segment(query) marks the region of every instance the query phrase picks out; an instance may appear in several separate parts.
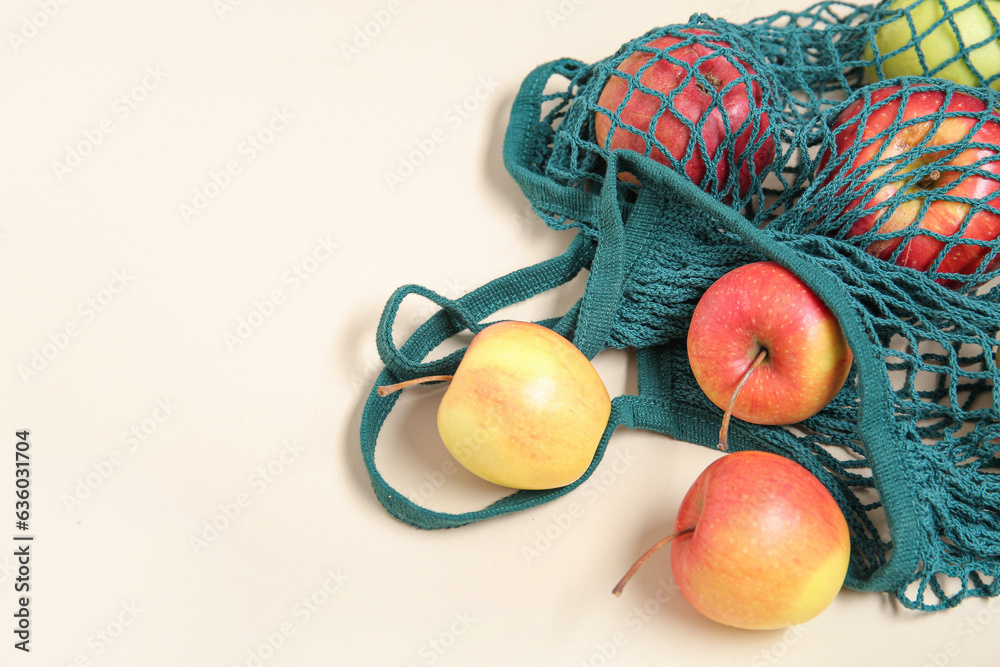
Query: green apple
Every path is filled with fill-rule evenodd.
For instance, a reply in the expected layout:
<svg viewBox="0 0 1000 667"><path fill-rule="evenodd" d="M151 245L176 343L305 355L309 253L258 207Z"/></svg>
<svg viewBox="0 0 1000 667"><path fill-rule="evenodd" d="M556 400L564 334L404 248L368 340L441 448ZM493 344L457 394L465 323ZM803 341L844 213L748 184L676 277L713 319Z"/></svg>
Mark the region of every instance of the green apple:
<svg viewBox="0 0 1000 667"><path fill-rule="evenodd" d="M889 14L896 10L904 10L897 19L879 27L873 39L881 57L905 48L882 63L883 78L887 79L902 76L932 76L951 80L962 85L979 86L992 78L991 88L1000 90L1000 31L996 28L1000 23L1000 0L895 0L888 5ZM959 38L966 47L977 45L966 57L942 66L961 52ZM869 82L878 81L877 69L872 65L865 70ZM874 61L874 51L870 43L865 49L865 61ZM982 79L970 69L969 64L977 70ZM920 63L921 53L926 67ZM946 16L941 24L933 27Z"/></svg>
<svg viewBox="0 0 1000 667"><path fill-rule="evenodd" d="M590 360L570 341L549 328L529 322L507 321L490 324L474 336L453 376L430 376L378 388L382 396L414 383L433 381L451 381L438 407L437 425L443 444L460 465L483 479L505 487L536 490L560 487L576 481L589 468L609 420L611 406L608 391Z"/></svg>

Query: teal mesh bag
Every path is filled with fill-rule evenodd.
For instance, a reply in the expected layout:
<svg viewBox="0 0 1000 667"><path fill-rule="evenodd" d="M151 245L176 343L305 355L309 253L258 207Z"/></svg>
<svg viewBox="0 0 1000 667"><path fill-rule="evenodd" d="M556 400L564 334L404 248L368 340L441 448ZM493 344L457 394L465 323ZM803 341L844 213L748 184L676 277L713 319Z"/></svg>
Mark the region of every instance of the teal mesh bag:
<svg viewBox="0 0 1000 667"><path fill-rule="evenodd" d="M517 491L481 510L457 514L434 512L399 493L382 475L375 459L379 431L399 398L370 393L361 417L361 450L376 496L392 516L421 529L448 528L524 510L571 492L597 468L617 427L644 429L702 446L717 447L722 413L698 388L686 359L685 333L696 302L711 283L736 266L766 258L781 263L801 278L835 312L855 356L851 375L839 395L819 414L792 427L758 426L733 420L728 448L772 451L796 460L815 474L837 498L851 529L852 553L846 584L855 590L888 592L910 608L932 611L1000 592L1000 378L995 357L1000 327L1000 242L994 239L1000 220L1000 157L1000 95L990 89L998 80L975 54L992 41L957 42L950 63L965 62L983 85L972 87L926 77L885 78L887 61L903 52L868 47L879 30L900 20L915 27L914 7L821 2L800 13L784 12L737 25L703 15L642 35L597 64L563 59L541 65L526 77L514 102L504 142L504 164L538 215L553 229L575 229L577 235L563 255L512 272L453 301L417 285L402 286L388 299L375 341L385 366L375 386L455 371L464 349L436 359L431 352L455 334L480 331L499 310L587 274L583 296L568 311L539 322L569 337L590 358L607 348L636 349L638 392L613 398L610 421L590 468L574 485L546 491ZM393 329L399 306L410 294L432 300L440 308L401 345L394 344ZM953 10L944 8L937 27L955 21L954 12L987 7L993 0L974 0ZM654 84L654 77L675 77L674 91L665 95ZM627 113L633 97L648 109L640 118ZM688 107L696 96L708 107L698 114ZM929 54L917 57L932 71Z"/></svg>

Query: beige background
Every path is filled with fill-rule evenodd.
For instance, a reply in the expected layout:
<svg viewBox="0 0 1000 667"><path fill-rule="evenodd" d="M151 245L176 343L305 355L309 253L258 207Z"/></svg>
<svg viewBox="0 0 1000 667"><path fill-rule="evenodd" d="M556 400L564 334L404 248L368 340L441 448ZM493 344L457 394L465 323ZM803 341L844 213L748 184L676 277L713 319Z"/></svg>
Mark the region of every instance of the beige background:
<svg viewBox="0 0 1000 667"><path fill-rule="evenodd" d="M764 633L729 630L701 618L675 593L666 552L649 564L619 600L609 590L640 551L670 528L681 496L714 452L646 433L618 431L597 474L575 493L535 510L451 531L422 532L390 518L373 496L357 450L361 402L380 367L372 338L383 303L395 287L413 281L452 297L563 250L569 237L538 222L500 162L501 141L511 101L523 76L540 63L568 55L592 63L643 32L702 11L740 21L807 4L804 0L706 0L698 4L569 0L497 2L180 0L173 2L10 0L0 8L2 105L0 109L0 270L5 359L0 464L0 627L2 664L131 666L452 665L981 665L994 663L1000 605L971 602L945 614L915 615L880 595L845 591L821 617L794 630ZM387 423L379 460L398 489L429 506L452 511L483 506L497 492L457 471L441 450L433 425L434 389L410 392ZM30 428L33 482L32 653L13 650L13 433ZM561 313L580 292L577 283L513 309L512 315L531 319ZM595 360L613 395L630 390L629 355L604 352ZM390 184L385 176L430 138L436 146L402 181ZM401 316L402 334L428 317L430 305L411 298Z"/></svg>

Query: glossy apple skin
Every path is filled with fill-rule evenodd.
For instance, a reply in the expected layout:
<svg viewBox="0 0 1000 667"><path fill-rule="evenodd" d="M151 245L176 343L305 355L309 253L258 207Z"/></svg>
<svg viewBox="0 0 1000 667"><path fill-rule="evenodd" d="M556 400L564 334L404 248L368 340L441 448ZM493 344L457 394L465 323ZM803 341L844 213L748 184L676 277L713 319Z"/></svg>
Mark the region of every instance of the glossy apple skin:
<svg viewBox="0 0 1000 667"><path fill-rule="evenodd" d="M612 131L611 114L616 113L628 94L628 80L622 76L611 75L598 98L598 106L609 113L598 112L595 116L595 133L598 144L607 150L625 149L644 154L648 148L647 137L654 136L674 158L682 161L692 141L691 133L682 118L696 125L707 115L702 133L709 156L718 157L717 176L719 187L725 187L732 168L738 166L738 194L741 199L748 193L753 180L775 160L775 142L768 132L769 122L767 113L762 109L758 128L748 122L752 108L761 108L763 95L756 70L740 58L746 77L725 55L717 55L720 48L733 49L714 32L698 29L689 29L678 32L713 37L710 41L684 44L684 35L666 35L647 42L641 49L661 51L684 65L660 58L645 68L638 80L642 86L666 95L677 89L673 102L676 115L666 106L651 132L651 124L664 105L656 96L638 89L633 92L619 114L621 125ZM651 52L639 50L627 57L615 70L633 77L654 58ZM706 173L706 159L697 146L692 146L693 153L685 165L686 174L695 183L701 185ZM702 88L696 76L689 75L697 63L698 71L719 90L737 80L722 96L722 108L716 106L711 95ZM732 154L717 156L730 132L738 132ZM650 151L651 159L666 164L671 162L655 144ZM761 141L761 145L748 160L749 149ZM622 174L623 180L636 181L631 175Z"/></svg>
<svg viewBox="0 0 1000 667"><path fill-rule="evenodd" d="M776 629L809 621L827 608L842 588L850 558L850 535L844 515L828 490L807 469L787 458L766 452L744 451L722 456L702 472L683 499L675 522L675 531L694 529L675 538L671 547L671 562L674 578L682 594L697 611L720 623L746 629Z"/></svg>
<svg viewBox="0 0 1000 667"><path fill-rule="evenodd" d="M726 409L735 388L762 348L768 349L768 356L740 390L732 415L750 423L777 425L796 423L816 414L836 396L847 378L853 358L837 319L822 301L796 276L775 262L765 261L740 266L723 275L707 289L694 309L687 337L688 360L697 382L710 400L721 409Z"/></svg>
<svg viewBox="0 0 1000 667"><path fill-rule="evenodd" d="M889 58L882 65L884 78L889 79L904 76L927 76L931 71L935 77L947 79L963 85L979 86L1000 73L1000 39L991 19L991 15L1000 25L1000 0L982 0L982 4L973 4L960 11L953 10L969 4L970 0L896 0L887 7L889 12L906 9L913 22L915 33L905 15L880 27L876 33L874 40L882 57L899 49L906 49ZM969 52L968 59L983 78L978 77L960 58L937 71L940 66L960 54L960 46L954 29L947 20L936 28L930 30L949 11L963 44L969 46L980 45ZM868 82L878 81L877 70L872 66L865 70ZM869 62L874 59L874 50L868 44L864 58ZM920 55L913 45L917 40L927 68L920 63ZM1000 90L1000 77L990 83L993 89Z"/></svg>
<svg viewBox="0 0 1000 667"><path fill-rule="evenodd" d="M861 207L867 212L846 231L845 239L876 229L879 233L892 234L911 227L945 236L993 241L1000 233L1000 216L984 208L971 215L970 205L940 197L967 197L1000 209L1000 114L976 127L986 104L974 96L954 91L948 99L944 90L932 85L914 87L905 101L898 95L902 87L890 85L874 90L868 102L863 96L842 111L830 128L836 133L834 150L819 156L820 174L832 158L836 166L824 182L838 178L851 180L837 191L837 195L858 193L844 208L848 210ZM921 271L929 271L946 244L922 232L905 245L894 263ZM972 274L990 251L987 247L960 243L946 253L937 269L938 273ZM898 238L876 239L867 245L866 252L882 259L890 259L902 241ZM914 170L933 163L939 177L920 179L913 177ZM898 193L914 194L915 198L892 209L885 202ZM878 138L898 118L908 125L895 134ZM877 189L871 182L887 173L900 176ZM942 111L959 114L942 121L935 131L934 120ZM952 288L963 286L962 280L942 278L937 281ZM840 158L859 145L858 157L849 162ZM975 173L963 174L955 168L978 163ZM863 170L876 161L881 164L862 180ZM955 145L967 141L982 145L963 149ZM1000 261L997 257L986 268L991 271ZM929 201L929 208L921 215L925 201ZM971 217L963 232L966 217Z"/></svg>
<svg viewBox="0 0 1000 667"><path fill-rule="evenodd" d="M478 476L502 486L519 489L546 489L564 486L578 479L589 468L610 416L610 398L602 379L586 356L567 339L546 327L528 322L498 322L481 330L472 340L441 401L437 417L438 430L447 449L462 466Z"/></svg>

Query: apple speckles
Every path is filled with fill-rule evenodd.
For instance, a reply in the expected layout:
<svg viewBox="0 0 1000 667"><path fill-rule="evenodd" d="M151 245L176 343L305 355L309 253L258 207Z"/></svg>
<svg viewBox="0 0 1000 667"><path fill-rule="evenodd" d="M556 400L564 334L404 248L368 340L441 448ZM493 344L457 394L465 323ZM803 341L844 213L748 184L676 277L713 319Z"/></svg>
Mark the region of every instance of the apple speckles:
<svg viewBox="0 0 1000 667"><path fill-rule="evenodd" d="M732 417L758 424L792 424L808 418L824 407L840 389L846 379L851 363L850 352L836 319L826 306L793 273L773 262L756 262L739 267L722 276L707 290L695 308L688 334L688 358L696 380L709 399L728 414L729 404L740 381L761 349L767 349L767 355L743 386L732 408Z"/></svg>
<svg viewBox="0 0 1000 667"><path fill-rule="evenodd" d="M578 479L590 465L610 415L610 398L599 375L586 357L566 339L550 329L528 322L503 322L483 328L469 346L438 409L438 427L442 440L459 464L480 477L505 487L524 489L543 489L564 486Z"/></svg>
<svg viewBox="0 0 1000 667"><path fill-rule="evenodd" d="M689 489L680 506L673 533L656 544L637 561L615 589L616 595L639 566L658 548L671 543L671 567L680 592L700 613L718 622L746 629L774 629L805 622L822 612L839 593L846 574L850 553L850 537L846 521L831 493L804 467L780 455L756 451L741 451L719 458L703 471ZM836 530L825 530L826 525L836 525Z"/></svg>

